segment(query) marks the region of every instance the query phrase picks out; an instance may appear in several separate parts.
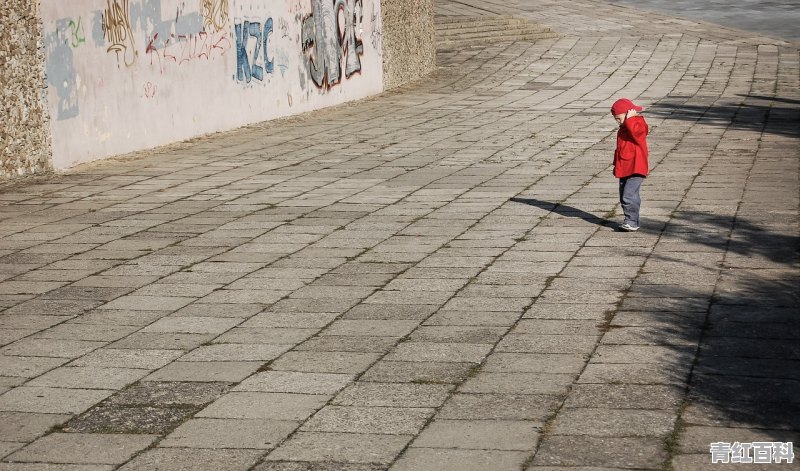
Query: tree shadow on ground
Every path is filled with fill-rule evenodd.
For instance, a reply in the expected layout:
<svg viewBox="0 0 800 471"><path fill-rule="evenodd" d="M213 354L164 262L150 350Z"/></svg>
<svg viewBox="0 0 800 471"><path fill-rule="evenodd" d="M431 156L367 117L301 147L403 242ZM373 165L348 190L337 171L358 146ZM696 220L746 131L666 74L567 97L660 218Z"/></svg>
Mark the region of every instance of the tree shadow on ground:
<svg viewBox="0 0 800 471"><path fill-rule="evenodd" d="M690 245L685 253L679 248L653 252L611 322L611 340L615 329L630 329L634 343L664 347L663 353L670 359L660 364L669 370L662 375L677 386L690 377L687 405L682 415L685 426L753 428L775 441L797 441L800 436L800 287L800 252L795 226L791 229L794 235L771 233L752 221L697 212L679 212L667 226L661 240L670 242L671 237ZM720 431L716 441L752 441L752 435L733 431ZM720 242L732 227L733 231L729 245ZM706 243L708 250L697 246Z"/></svg>
<svg viewBox="0 0 800 471"><path fill-rule="evenodd" d="M665 234L691 244L701 244L715 249L726 248L729 253L745 257L763 258L769 261L789 265L798 263L798 253L800 253L800 237L797 233L796 226L787 220L785 232L768 231L756 223L744 218L698 211L679 211L671 218ZM735 228L729 241L727 235L734 222Z"/></svg>
<svg viewBox="0 0 800 471"><path fill-rule="evenodd" d="M744 97L764 101L764 104L748 104L732 101L728 104L722 104L718 102L712 105L694 104L684 96L679 99L675 97L665 99L653 104L647 109L647 113L660 118L695 121L699 124L715 125L733 129L748 130L792 137L800 137L800 103L796 100L756 95L739 95Z"/></svg>

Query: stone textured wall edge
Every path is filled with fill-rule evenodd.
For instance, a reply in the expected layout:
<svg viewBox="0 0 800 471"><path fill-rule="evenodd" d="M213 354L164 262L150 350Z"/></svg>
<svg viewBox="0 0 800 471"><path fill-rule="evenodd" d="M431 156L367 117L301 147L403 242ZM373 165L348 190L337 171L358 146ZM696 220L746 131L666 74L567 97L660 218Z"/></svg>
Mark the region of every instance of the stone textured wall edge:
<svg viewBox="0 0 800 471"><path fill-rule="evenodd" d="M4 0L0 5L0 122L0 179L45 172L52 168L51 162L50 117L46 103L45 56L41 17L38 0Z"/></svg>

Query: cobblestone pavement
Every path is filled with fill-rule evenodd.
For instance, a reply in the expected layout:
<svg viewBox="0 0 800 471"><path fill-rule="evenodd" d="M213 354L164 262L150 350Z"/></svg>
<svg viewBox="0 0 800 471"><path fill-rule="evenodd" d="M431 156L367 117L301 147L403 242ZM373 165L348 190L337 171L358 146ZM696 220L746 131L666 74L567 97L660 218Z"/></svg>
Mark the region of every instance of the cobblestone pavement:
<svg viewBox="0 0 800 471"><path fill-rule="evenodd" d="M494 470L709 469L711 442L800 442L800 319L798 315L798 128L800 104L798 44L597 2L540 0L438 2L439 14L512 14L550 25L563 36L531 43L487 43L482 47L439 53L440 69L429 79L363 102L201 139L131 159L85 167L51 179L7 186L0 191L0 392L0 470L247 470L271 471ZM622 95L647 106L653 172L644 185L643 229L637 233L618 233L617 183L609 171L615 126L608 105ZM768 469L799 469L800 459Z"/></svg>

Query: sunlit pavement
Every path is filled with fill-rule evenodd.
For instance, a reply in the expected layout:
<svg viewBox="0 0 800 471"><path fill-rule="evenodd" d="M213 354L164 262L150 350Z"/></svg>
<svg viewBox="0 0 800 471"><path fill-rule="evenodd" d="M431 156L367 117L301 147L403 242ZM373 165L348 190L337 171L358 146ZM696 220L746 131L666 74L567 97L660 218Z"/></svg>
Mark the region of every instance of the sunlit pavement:
<svg viewBox="0 0 800 471"><path fill-rule="evenodd" d="M507 0L436 3L439 15L509 14L550 25L561 37L439 51L439 70L425 80L355 104L200 139L123 160L76 168L70 173L0 188L0 392L0 470L240 470L562 470L574 467L709 470L712 443L798 443L800 421L800 318L798 314L798 176L800 101L797 43L593 1ZM650 126L651 174L643 184L643 225L637 233L618 232L617 183L610 170L616 127L609 104L623 95L643 105ZM774 469L799 469L797 462Z"/></svg>

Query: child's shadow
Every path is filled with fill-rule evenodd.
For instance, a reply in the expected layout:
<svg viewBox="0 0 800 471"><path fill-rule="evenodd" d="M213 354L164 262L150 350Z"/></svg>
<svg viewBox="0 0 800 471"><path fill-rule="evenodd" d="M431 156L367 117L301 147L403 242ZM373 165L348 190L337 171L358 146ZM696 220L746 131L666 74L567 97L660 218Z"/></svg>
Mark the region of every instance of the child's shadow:
<svg viewBox="0 0 800 471"><path fill-rule="evenodd" d="M559 203L555 203L528 198L512 197L510 201L534 206L557 214L566 217L573 217L580 218L586 221L602 226L611 226L615 223L609 220L570 206Z"/></svg>

